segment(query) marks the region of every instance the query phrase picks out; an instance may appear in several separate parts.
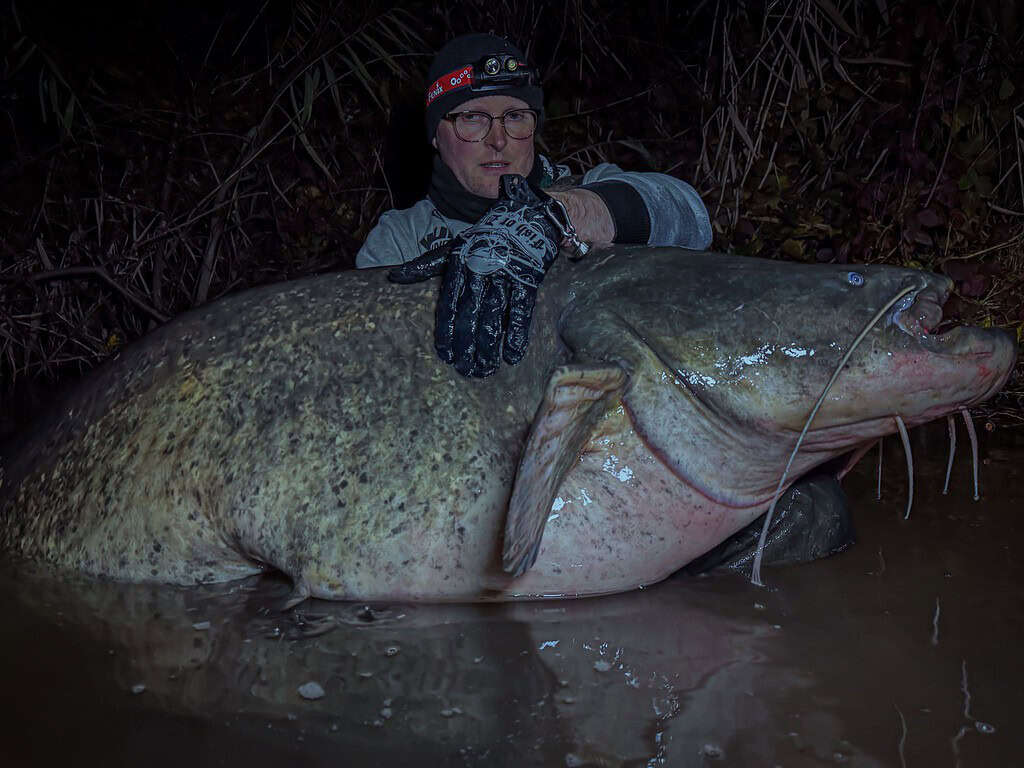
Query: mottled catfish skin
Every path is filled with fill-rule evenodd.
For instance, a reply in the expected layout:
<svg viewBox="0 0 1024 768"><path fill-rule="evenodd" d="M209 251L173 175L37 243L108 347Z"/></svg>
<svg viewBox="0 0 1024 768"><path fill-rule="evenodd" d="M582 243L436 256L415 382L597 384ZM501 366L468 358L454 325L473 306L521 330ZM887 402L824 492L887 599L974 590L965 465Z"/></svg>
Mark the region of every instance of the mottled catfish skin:
<svg viewBox="0 0 1024 768"><path fill-rule="evenodd" d="M532 342L524 361L483 380L465 379L435 358L432 341L437 283L392 286L380 270L331 274L250 290L183 315L126 349L94 373L8 458L0 502L0 548L9 553L112 579L189 584L228 580L275 568L294 580L296 601L310 595L329 599L488 600L611 593L658 581L746 525L766 509L801 427L838 361L867 321L902 287L914 291L869 332L826 400L791 471L791 477L893 431L896 413L912 426L989 397L1003 385L1014 362L1015 344L1002 332L972 328L930 336L951 286L946 278L896 267L801 265L674 249L616 248L571 265L559 259L541 289Z"/></svg>

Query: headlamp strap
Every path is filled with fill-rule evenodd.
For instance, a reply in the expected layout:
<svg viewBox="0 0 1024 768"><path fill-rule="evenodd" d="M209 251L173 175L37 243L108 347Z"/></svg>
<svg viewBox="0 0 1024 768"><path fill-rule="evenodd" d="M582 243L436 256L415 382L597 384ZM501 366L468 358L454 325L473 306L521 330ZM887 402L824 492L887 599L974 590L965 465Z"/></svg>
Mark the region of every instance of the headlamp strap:
<svg viewBox="0 0 1024 768"><path fill-rule="evenodd" d="M426 104L427 108L434 100L445 93L460 89L472 85L473 77L473 65L467 65L441 76L428 89L426 97Z"/></svg>

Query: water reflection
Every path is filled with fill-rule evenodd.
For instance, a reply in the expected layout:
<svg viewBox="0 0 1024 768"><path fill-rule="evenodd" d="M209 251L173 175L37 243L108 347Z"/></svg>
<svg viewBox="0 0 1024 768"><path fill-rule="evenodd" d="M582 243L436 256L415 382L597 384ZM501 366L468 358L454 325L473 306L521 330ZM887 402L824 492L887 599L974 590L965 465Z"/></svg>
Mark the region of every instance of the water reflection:
<svg viewBox="0 0 1024 768"><path fill-rule="evenodd" d="M119 764L457 765L672 766L737 765L1010 765L1021 756L1012 716L1024 706L1020 668L1014 652L1021 637L1020 560L1012 548L1022 529L1017 514L1022 446L1011 434L998 446L983 445L983 502L972 503L968 483L942 497L945 453L941 428L934 440L918 437L918 495L912 520L901 520L906 484L899 447L888 450L884 502L875 503L872 466L864 466L848 479L861 541L841 557L806 566L766 571L770 589L756 589L732 573L698 580L679 576L645 591L591 600L497 605L361 605L309 601L293 612L281 612L290 585L267 577L197 590L65 580L8 562L0 568L5 620L0 628L0 673L8 692L2 713L9 734L0 744L3 765L48 764L74 759ZM298 688L312 681L324 691L320 698L303 698Z"/></svg>
<svg viewBox="0 0 1024 768"><path fill-rule="evenodd" d="M761 611L742 599L743 610L721 610L719 590L678 583L633 594L583 601L476 606L367 606L313 601L288 614L277 610L288 595L288 584L268 579L197 589L61 581L24 571L6 573L5 593L18 596L15 612L26 630L75 643L75 657L53 650L26 660L55 667L70 700L83 702L95 693L120 698L127 709L187 716L211 724L230 718L248 728L262 728L318 743L310 752L326 758L337 746L368 756L448 763L620 765L663 761L680 741L696 760L713 759L724 754L736 730L767 727L774 716L753 693L758 683L761 641L776 632ZM18 685L30 690L39 668L31 662L20 671ZM312 681L324 691L321 698L303 699L298 689ZM764 728L766 740L774 740L774 728Z"/></svg>

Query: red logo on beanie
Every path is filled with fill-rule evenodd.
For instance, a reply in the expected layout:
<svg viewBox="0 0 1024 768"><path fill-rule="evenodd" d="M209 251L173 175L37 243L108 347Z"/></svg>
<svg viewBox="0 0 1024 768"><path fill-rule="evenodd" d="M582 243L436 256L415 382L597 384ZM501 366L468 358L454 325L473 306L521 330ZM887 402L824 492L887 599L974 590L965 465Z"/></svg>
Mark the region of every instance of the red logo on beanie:
<svg viewBox="0 0 1024 768"><path fill-rule="evenodd" d="M473 66L469 65L452 71L440 77L428 88L426 96L426 105L428 108L434 100L445 93L473 85Z"/></svg>

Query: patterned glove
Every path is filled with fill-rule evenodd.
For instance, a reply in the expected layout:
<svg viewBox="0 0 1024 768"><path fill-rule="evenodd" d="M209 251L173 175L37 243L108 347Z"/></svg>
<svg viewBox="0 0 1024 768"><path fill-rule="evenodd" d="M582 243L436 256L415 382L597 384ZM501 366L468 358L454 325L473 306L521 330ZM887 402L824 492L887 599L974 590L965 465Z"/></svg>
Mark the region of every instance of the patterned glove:
<svg viewBox="0 0 1024 768"><path fill-rule="evenodd" d="M517 364L525 354L538 287L556 256L561 240L568 237L581 257L589 248L579 241L562 204L542 192L537 194L522 176L511 174L500 177L498 202L477 222L447 244L389 272L389 279L401 283L417 282L444 273L436 314L435 343L439 356L463 375L485 377L497 371L502 357L509 364Z"/></svg>

